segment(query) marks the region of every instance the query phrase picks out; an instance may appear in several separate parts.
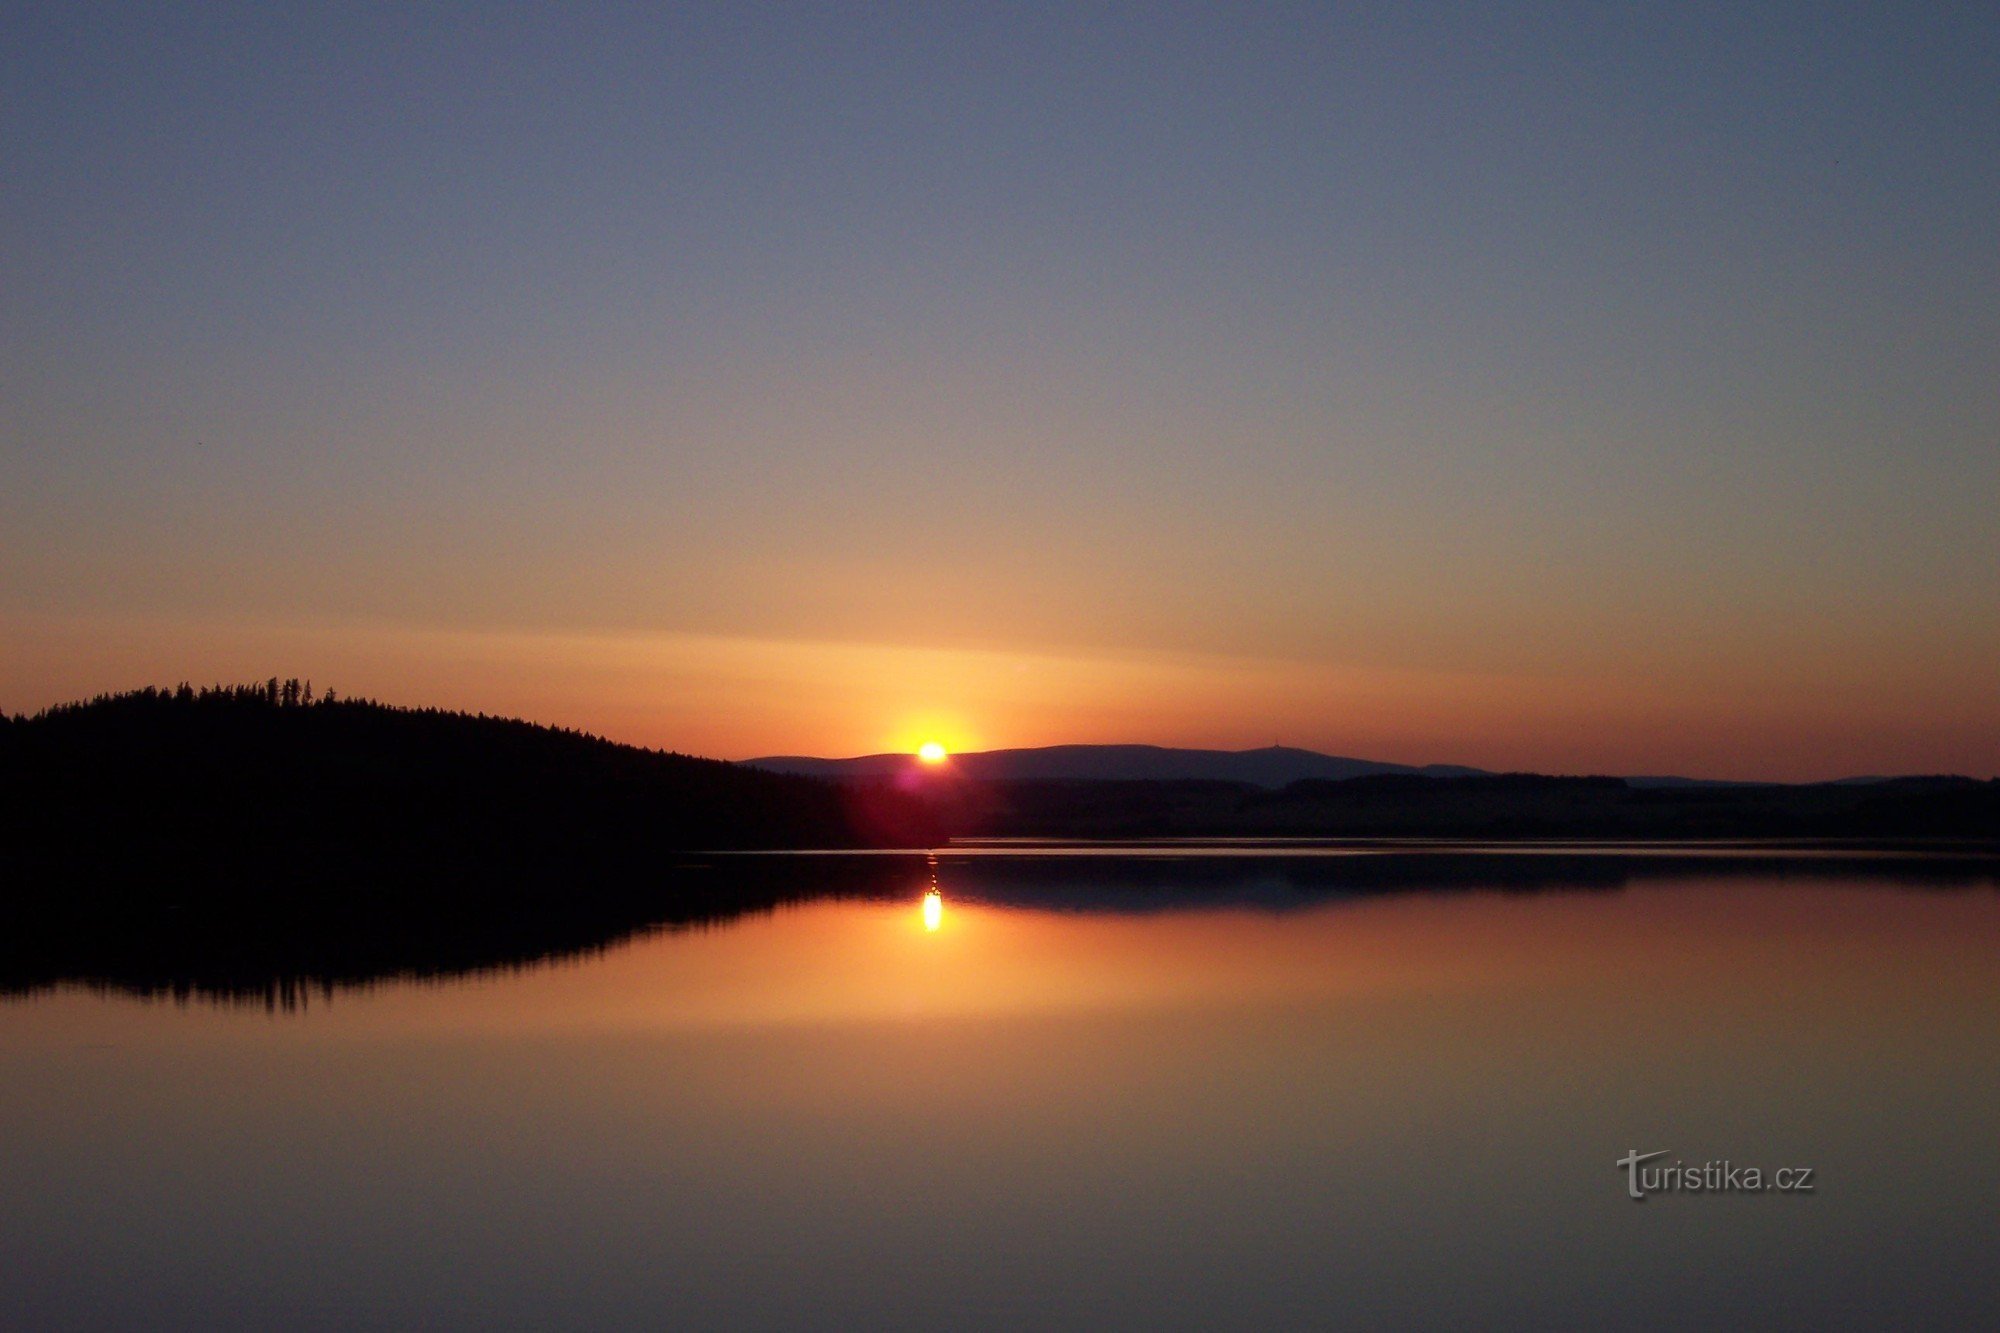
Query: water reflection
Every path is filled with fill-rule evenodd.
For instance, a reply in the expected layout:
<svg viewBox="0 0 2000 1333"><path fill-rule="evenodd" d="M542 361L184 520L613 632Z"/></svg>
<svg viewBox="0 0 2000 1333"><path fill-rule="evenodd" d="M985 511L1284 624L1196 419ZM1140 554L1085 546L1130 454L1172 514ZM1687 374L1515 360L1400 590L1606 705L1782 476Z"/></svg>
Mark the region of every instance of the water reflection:
<svg viewBox="0 0 2000 1333"><path fill-rule="evenodd" d="M912 868L918 868L923 933L943 934L946 889L958 908L983 907L1094 915L1142 915L1220 909L1286 914L1333 902L1409 893L1607 893L1666 879L1723 879L1750 873L1769 881L1858 881L1916 889L1994 888L1996 860L1978 853L1823 847L1780 853L1769 848L1495 849L1430 846L1356 852L1291 844L1278 855L1181 845L1146 847L1034 847L865 856L745 856L679 864L643 881L512 884L431 901L420 885L338 899L231 901L77 917L17 914L0 922L0 1000L66 985L178 1002L212 1001L293 1013L344 992L391 982L431 982L581 963L649 934L715 930L807 901L908 902Z"/></svg>
<svg viewBox="0 0 2000 1333"><path fill-rule="evenodd" d="M1652 1327L1985 1327L2000 1300L1989 1184L1999 1170L2000 899L1990 865L1826 860L1730 866L1711 857L1380 857L1373 866L1189 858L961 858L945 854L682 868L647 892L597 898L570 884L560 930L543 906L495 905L474 949L467 917L395 933L385 915L349 914L341 954L311 932L171 935L172 960L81 934L0 1017L0 1327L267 1327L306 1311L325 1326L786 1328L1579 1327L1638 1321ZM1819 1170L1813 1199L1665 1196L1633 1206L1615 1160L1634 1148ZM340 1002L277 1023L236 1006L134 1004L130 994L242 999L276 974L326 987ZM950 929L922 929L927 904L950 894ZM50 985L83 976L110 996Z"/></svg>
<svg viewBox="0 0 2000 1333"><path fill-rule="evenodd" d="M927 857L927 865L929 873L929 886L923 897L921 911L925 931L935 932L941 928L943 917L943 900L938 875L937 857L933 854Z"/></svg>

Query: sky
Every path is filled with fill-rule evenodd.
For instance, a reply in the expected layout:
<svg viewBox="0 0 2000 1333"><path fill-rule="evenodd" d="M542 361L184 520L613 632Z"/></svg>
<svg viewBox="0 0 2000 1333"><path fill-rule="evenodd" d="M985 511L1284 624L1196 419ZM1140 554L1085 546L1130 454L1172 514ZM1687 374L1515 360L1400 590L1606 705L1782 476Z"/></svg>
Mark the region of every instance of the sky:
<svg viewBox="0 0 2000 1333"><path fill-rule="evenodd" d="M516 715L718 757L1104 741L1244 748L1278 742L1393 761L1522 769L1803 779L1883 772L2000 771L2000 14L1989 4L137 5L12 5L0 72L0 708L14 713L140 684L308 676L348 694Z"/></svg>

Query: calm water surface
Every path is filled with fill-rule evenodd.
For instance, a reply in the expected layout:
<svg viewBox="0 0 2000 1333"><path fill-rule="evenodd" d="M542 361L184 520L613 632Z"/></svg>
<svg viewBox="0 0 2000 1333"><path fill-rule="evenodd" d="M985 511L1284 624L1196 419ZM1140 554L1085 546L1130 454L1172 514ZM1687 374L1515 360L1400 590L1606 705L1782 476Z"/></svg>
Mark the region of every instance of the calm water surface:
<svg viewBox="0 0 2000 1333"><path fill-rule="evenodd" d="M2000 1318L2000 897L1991 868L1770 856L1500 858L1399 856L1371 879L1288 855L1048 857L1013 848L920 861L886 857L864 891L684 929L642 930L593 953L492 972L308 990L302 1008L206 994L163 1001L133 982L35 984L0 1003L0 1327L834 1327L1967 1326ZM1617 1159L1634 1149L1684 1161L1816 1169L1814 1193L1628 1195Z"/></svg>

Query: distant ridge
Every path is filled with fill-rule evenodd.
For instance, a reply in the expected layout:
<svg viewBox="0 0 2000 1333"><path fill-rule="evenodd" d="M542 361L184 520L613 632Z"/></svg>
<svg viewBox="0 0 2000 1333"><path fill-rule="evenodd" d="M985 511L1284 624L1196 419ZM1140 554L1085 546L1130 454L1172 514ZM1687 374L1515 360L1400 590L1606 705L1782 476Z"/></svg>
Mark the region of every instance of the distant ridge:
<svg viewBox="0 0 2000 1333"><path fill-rule="evenodd" d="M968 752L951 756L949 770L960 776L983 781L1213 781L1242 783L1275 790L1300 780L1335 781L1387 774L1440 778L1493 776L1493 771L1455 764L1409 765L1334 755L1281 745L1236 751L1133 744L1085 745L1078 744ZM835 780L891 777L925 768L911 753L880 753L843 759L781 754L737 761L740 765L772 772ZM1704 778L1649 774L1624 776L1620 779L1634 789L1735 789L1813 785L1753 779ZM1871 786L1900 781L1890 776L1858 775L1834 780L1826 785Z"/></svg>
<svg viewBox="0 0 2000 1333"><path fill-rule="evenodd" d="M1785 784L1754 780L1706 779L1667 775L1634 775L1623 778L1629 786L1639 789L1706 788L1736 788L1776 786ZM1856 779L1848 781L1867 782L1873 779Z"/></svg>
<svg viewBox="0 0 2000 1333"><path fill-rule="evenodd" d="M956 754L948 761L955 772L971 779L1013 781L1225 781L1277 789L1302 780L1337 780L1384 775L1439 777L1484 776L1484 770L1456 765L1415 766L1332 755L1280 745L1240 751L1172 748L1148 745L1063 745L1046 747L1006 749ZM920 767L912 754L893 753L834 759L798 756L770 756L741 761L745 766L783 773L832 779L891 777Z"/></svg>

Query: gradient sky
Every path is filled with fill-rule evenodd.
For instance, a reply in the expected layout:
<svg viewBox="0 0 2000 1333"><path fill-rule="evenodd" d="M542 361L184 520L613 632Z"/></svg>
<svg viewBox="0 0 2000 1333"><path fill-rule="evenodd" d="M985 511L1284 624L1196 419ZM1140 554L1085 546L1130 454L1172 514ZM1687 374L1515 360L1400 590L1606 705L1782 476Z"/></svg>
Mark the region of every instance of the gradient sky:
<svg viewBox="0 0 2000 1333"><path fill-rule="evenodd" d="M2000 20L1988 4L752 6L93 6L11 6L0 75L0 706L14 712L139 683L299 675L391 701L487 709L718 756L1106 740L1236 747L1282 742L1413 763L1796 778L1883 771L2000 772Z"/></svg>

